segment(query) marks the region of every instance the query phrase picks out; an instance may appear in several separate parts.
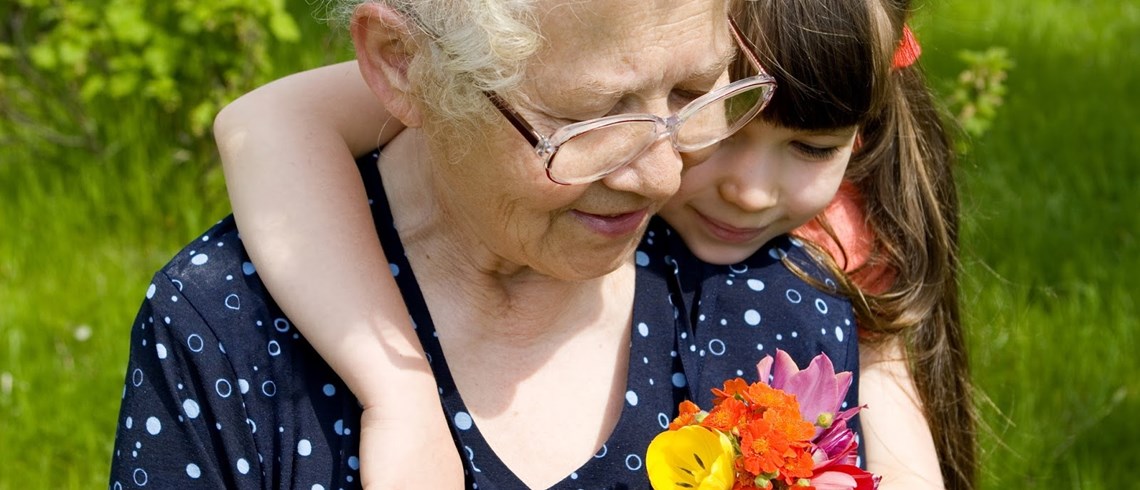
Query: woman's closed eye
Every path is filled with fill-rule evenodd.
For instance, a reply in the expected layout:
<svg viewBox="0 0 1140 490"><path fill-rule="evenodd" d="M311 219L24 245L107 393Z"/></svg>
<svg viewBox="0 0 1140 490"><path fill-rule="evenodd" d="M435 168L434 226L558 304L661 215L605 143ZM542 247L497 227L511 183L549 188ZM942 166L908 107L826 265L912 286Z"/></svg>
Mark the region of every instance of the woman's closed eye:
<svg viewBox="0 0 1140 490"><path fill-rule="evenodd" d="M699 90L681 89L677 88L670 92L670 109L674 111L679 110L700 97L708 93L707 91Z"/></svg>

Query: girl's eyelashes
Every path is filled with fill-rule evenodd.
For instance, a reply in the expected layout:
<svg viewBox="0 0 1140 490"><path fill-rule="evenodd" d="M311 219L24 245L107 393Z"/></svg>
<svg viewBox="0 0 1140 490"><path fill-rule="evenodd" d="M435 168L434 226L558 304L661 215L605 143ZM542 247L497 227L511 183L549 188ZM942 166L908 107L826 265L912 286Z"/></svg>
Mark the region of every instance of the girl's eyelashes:
<svg viewBox="0 0 1140 490"><path fill-rule="evenodd" d="M830 159L839 153L841 147L835 146L827 146L823 147L812 145L802 142L795 141L790 143L791 147L799 154L807 159L815 161L821 161Z"/></svg>

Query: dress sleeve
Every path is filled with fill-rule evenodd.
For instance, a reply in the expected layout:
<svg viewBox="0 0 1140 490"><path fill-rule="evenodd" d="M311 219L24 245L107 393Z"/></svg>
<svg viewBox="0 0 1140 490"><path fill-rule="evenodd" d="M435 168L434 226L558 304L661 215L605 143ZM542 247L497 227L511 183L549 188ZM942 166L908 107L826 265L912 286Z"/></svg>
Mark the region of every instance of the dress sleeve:
<svg viewBox="0 0 1140 490"><path fill-rule="evenodd" d="M245 489L264 488L258 451L248 421L242 394L248 389L235 375L229 357L208 323L181 294L181 283L159 272L148 289L145 300L131 329L131 346L111 467L110 488L120 489L144 487L155 488L213 489L222 488Z"/></svg>
<svg viewBox="0 0 1140 490"><path fill-rule="evenodd" d="M821 247L831 255L839 266L863 289L874 294L880 294L889 289L894 281L896 274L893 268L887 263L875 259L874 252L874 232L866 220L865 205L863 199L855 185L845 179L831 202L822 214L835 233L838 243L822 228L817 220L812 220L792 232L796 235L808 240Z"/></svg>

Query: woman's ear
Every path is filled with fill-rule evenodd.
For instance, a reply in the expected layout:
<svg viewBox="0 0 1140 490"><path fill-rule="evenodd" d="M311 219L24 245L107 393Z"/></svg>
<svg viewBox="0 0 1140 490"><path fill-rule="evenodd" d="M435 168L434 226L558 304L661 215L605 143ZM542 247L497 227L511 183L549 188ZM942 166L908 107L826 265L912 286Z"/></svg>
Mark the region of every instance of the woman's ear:
<svg viewBox="0 0 1140 490"><path fill-rule="evenodd" d="M413 39L409 20L389 6L376 2L367 2L357 7L354 12L351 24L351 32L362 77L373 92L377 95L387 111L397 118L407 127L421 127L422 117L419 106L411 93L407 70L415 52L416 45Z"/></svg>

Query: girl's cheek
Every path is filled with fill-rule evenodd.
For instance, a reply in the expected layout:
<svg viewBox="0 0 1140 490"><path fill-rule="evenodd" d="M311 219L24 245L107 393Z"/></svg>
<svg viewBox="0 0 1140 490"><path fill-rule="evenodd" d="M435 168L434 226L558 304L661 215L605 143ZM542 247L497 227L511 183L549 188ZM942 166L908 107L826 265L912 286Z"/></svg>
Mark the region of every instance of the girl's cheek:
<svg viewBox="0 0 1140 490"><path fill-rule="evenodd" d="M719 159L711 159L700 166L692 168L687 171L682 175L680 188L674 198L675 199L695 196L715 189L720 173L725 166L721 164Z"/></svg>

